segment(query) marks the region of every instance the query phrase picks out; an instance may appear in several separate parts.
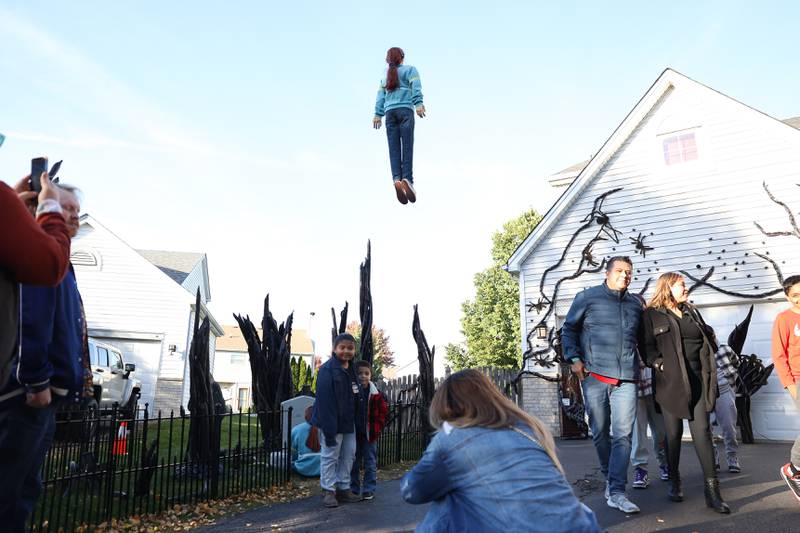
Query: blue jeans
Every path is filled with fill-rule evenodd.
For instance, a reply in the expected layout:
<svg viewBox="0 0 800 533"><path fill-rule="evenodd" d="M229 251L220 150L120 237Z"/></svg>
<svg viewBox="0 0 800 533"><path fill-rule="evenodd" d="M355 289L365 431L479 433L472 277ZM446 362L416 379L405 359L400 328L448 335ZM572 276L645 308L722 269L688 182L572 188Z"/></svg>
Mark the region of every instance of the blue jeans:
<svg viewBox="0 0 800 533"><path fill-rule="evenodd" d="M351 483L350 487L352 492L357 494L368 493L374 493L376 489L377 479L377 442L371 443L365 440L358 442L355 459L351 472ZM363 486L361 483L360 468L363 460L364 475Z"/></svg>
<svg viewBox="0 0 800 533"><path fill-rule="evenodd" d="M30 516L42 491L41 468L44 458L52 443L55 430L55 406L39 409L32 408L25 405L19 405L0 412L0 481L0 524L3 524L3 531L24 533L27 529L25 523Z"/></svg>
<svg viewBox="0 0 800 533"><path fill-rule="evenodd" d="M331 447L326 446L324 435L320 433L321 450L320 465L320 484L322 489L328 491L347 491L350 485L350 474L356 450L356 442L355 433L341 434L336 434L336 445Z"/></svg>
<svg viewBox="0 0 800 533"><path fill-rule="evenodd" d="M637 411L637 384L633 382L622 382L617 386L604 383L589 375L582 383L582 388L593 440L598 456L602 472L608 481L610 494L625 493L631 448L632 433Z"/></svg>
<svg viewBox="0 0 800 533"><path fill-rule="evenodd" d="M393 180L406 179L413 184L413 173L412 169L413 159L414 127L415 122L413 110L406 108L396 108L387 111L385 116L386 128L389 150L390 163Z"/></svg>

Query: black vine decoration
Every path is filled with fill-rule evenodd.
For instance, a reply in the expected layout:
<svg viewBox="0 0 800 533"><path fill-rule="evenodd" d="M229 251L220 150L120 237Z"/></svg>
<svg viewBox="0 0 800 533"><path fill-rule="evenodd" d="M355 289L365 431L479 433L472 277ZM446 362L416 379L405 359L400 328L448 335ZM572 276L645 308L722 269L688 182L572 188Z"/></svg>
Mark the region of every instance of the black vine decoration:
<svg viewBox="0 0 800 533"><path fill-rule="evenodd" d="M581 221L582 225L576 230L565 247L558 261L543 272L539 285L540 297L536 303L529 302L528 307L529 311L536 309L538 314L544 310L544 314L531 330L526 339L528 348L523 355L523 369L527 360L545 368L550 368L561 362L558 355L553 356L553 344L556 337L554 328L546 324L553 312L560 287L563 282L575 279L583 274L600 272L605 266L607 259L603 259L598 263L592 251L593 244L603 240L608 240L604 235L619 244L619 231L612 227L610 215L618 212L614 211L608 212L603 211L603 204L607 197L623 189L619 187L608 191L595 198L592 209ZM582 251L580 260L574 272L558 280L553 287L552 296L545 295L544 288L547 278L550 273L561 266L575 241L583 232L596 224L601 225L596 234L587 244ZM531 341L532 337L541 327L545 327L547 331L547 346L536 350ZM547 379L544 375L531 371L523 371L518 374L515 383L524 373ZM556 377L548 381L558 381Z"/></svg>
<svg viewBox="0 0 800 533"><path fill-rule="evenodd" d="M790 208L783 202L774 197L767 187L766 182L762 182L762 186L771 200L778 205L780 205L786 212L793 231L779 231L771 232L765 231L761 225L757 222L753 224L765 235L770 237L781 236L792 236L800 238L800 229L797 224L795 217Z"/></svg>
<svg viewBox="0 0 800 533"><path fill-rule="evenodd" d="M641 254L643 258L646 258L646 252L653 250L653 247L648 246L643 242L647 237L640 232L636 238L630 237L630 241L633 243L637 253Z"/></svg>
<svg viewBox="0 0 800 533"><path fill-rule="evenodd" d="M755 294L749 294L741 293L724 289L713 284L708 281L714 271L713 265L706 274L702 278L698 278L683 270L679 272L696 283L688 290L690 294L697 288L701 286L706 286L716 291L729 296L747 299L760 299L775 295L782 292L782 288L778 288L773 290ZM754 286L754 289L758 290L760 286Z"/></svg>

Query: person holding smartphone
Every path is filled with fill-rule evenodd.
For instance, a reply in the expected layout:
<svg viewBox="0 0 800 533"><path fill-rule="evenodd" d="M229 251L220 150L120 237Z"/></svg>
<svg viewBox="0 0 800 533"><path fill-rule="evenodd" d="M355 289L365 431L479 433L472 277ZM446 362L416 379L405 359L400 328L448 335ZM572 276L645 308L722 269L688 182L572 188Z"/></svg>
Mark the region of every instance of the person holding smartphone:
<svg viewBox="0 0 800 533"><path fill-rule="evenodd" d="M55 411L59 406L68 402L79 403L84 391L84 320L74 270L70 267L57 287L45 287L26 284L21 287L21 318L19 346L7 385L0 392L0 479L5 480L0 485L0 521L5 531L26 532L26 522L35 506L42 488L40 473L42 464L52 442L55 429ZM75 189L66 187L62 183L58 191L61 211L67 215L66 223L70 237L74 237L78 230L80 205ZM50 187L49 180L42 189Z"/></svg>
<svg viewBox="0 0 800 533"><path fill-rule="evenodd" d="M10 374L10 365L16 350L19 325L19 283L54 287L63 279L69 265L70 239L59 202L59 190L51 184L46 173L39 177L41 188L38 194L29 190L30 176L20 180L13 189L0 181L0 226L3 230L0 234L0 390L4 387Z"/></svg>

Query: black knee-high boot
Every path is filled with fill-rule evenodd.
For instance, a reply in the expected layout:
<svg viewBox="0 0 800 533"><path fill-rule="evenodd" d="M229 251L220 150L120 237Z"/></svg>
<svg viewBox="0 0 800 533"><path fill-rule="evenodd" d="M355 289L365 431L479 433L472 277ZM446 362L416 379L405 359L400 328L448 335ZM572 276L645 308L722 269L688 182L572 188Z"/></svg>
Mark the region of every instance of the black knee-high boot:
<svg viewBox="0 0 800 533"><path fill-rule="evenodd" d="M668 492L668 497L671 501L678 502L682 502L684 499L679 471L677 470L669 470L669 480L670 486Z"/></svg>
<svg viewBox="0 0 800 533"><path fill-rule="evenodd" d="M721 496L719 481L716 477L705 479L704 490L706 502L707 506L722 514L730 514L730 507L724 502Z"/></svg>

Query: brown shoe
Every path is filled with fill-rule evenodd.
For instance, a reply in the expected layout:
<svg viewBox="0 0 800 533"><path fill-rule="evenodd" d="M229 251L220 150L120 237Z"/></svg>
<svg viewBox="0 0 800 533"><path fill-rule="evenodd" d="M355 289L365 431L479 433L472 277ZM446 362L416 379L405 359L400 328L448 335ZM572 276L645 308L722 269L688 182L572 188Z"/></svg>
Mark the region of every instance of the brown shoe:
<svg viewBox="0 0 800 533"><path fill-rule="evenodd" d="M328 491L324 491L323 502L324 506L328 508L333 508L338 507L339 504L336 495L333 491Z"/></svg>
<svg viewBox="0 0 800 533"><path fill-rule="evenodd" d="M408 201L415 204L416 198L416 194L412 183L406 179L401 180L402 186L404 190L405 195Z"/></svg>
<svg viewBox="0 0 800 533"><path fill-rule="evenodd" d="M400 203L404 205L408 203L408 199L406 195L405 189L403 185L403 181L401 180L394 181L394 186L396 193L397 198Z"/></svg>
<svg viewBox="0 0 800 533"><path fill-rule="evenodd" d="M336 499L341 503L351 503L360 502L362 499L360 495L354 493L349 490L336 490Z"/></svg>

